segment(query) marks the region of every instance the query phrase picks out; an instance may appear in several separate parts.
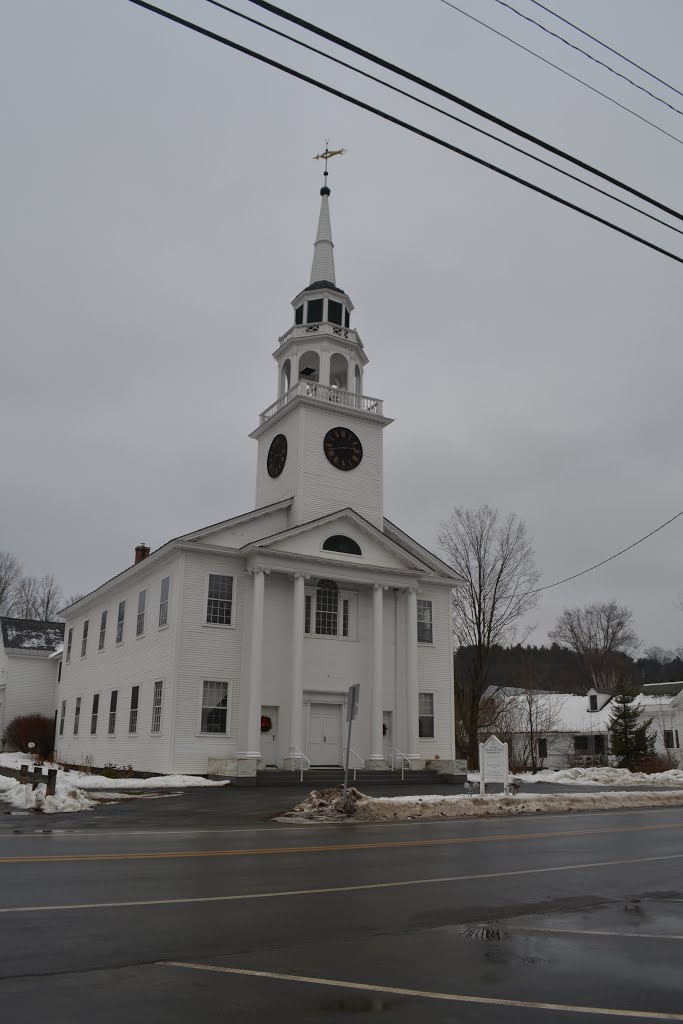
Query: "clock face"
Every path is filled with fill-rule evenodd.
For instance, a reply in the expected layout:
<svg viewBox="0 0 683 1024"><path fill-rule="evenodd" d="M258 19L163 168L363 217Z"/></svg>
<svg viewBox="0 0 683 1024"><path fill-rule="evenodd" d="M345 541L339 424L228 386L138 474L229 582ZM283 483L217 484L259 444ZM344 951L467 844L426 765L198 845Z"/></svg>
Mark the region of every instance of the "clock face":
<svg viewBox="0 0 683 1024"><path fill-rule="evenodd" d="M363 456L363 449L359 439L350 429L343 427L336 427L327 432L323 442L324 452L329 462L338 469L348 471L353 469L360 464Z"/></svg>
<svg viewBox="0 0 683 1024"><path fill-rule="evenodd" d="M272 441L267 456L267 471L272 478L278 477L282 472L286 463L288 445L286 436L282 433L275 436Z"/></svg>

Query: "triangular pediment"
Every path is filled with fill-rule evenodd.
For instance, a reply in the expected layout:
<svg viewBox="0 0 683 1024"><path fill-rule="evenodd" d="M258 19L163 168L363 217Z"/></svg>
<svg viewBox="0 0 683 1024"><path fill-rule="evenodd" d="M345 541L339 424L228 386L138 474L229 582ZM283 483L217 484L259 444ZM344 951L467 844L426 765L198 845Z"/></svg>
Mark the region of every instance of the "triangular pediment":
<svg viewBox="0 0 683 1024"><path fill-rule="evenodd" d="M432 575L434 570L424 561L385 534L351 509L346 509L260 540L249 546L253 551L257 549L310 558L314 557L338 563L342 561L355 566L367 565L389 570ZM347 537L360 548L361 555L326 549L325 545L332 537Z"/></svg>
<svg viewBox="0 0 683 1024"><path fill-rule="evenodd" d="M181 542L190 543L194 542L235 549L239 549L248 544L286 529L288 525L289 509L292 503L291 498L203 528L175 539Z"/></svg>

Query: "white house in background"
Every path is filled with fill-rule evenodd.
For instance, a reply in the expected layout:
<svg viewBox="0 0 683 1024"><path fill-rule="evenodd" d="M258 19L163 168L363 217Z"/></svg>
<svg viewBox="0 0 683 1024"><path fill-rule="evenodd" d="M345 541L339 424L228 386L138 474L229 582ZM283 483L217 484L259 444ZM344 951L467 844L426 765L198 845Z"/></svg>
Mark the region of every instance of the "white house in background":
<svg viewBox="0 0 683 1024"><path fill-rule="evenodd" d="M58 701L57 748L62 761L128 764L141 771L223 774L243 780L254 779L258 768L342 764L346 709L349 685L360 683L360 709L354 726L351 763L382 769L395 760L417 771L430 763L453 773L455 759L450 594L462 582L447 565L385 518L383 504L383 431L392 421L384 414L382 400L365 394L363 383L368 356L357 330L351 326L352 301L336 283L328 204L330 189L324 186L310 282L293 300L293 323L276 343L277 395L250 435L257 441L256 510L175 538L154 552L139 544L134 565L66 609L66 645Z"/></svg>
<svg viewBox="0 0 683 1024"><path fill-rule="evenodd" d="M536 760L545 768L558 769L573 766L590 766L610 763L609 721L612 711L612 694L591 689L584 695L558 693L553 691L530 691L506 687L490 687L482 698L499 702L501 709L501 734L509 726L512 749L519 757L529 752L529 743L533 743ZM681 742L683 731L681 720L682 697L663 694L639 693L634 700L644 720L652 719L651 730L655 736L655 753L671 755L678 765L683 765Z"/></svg>
<svg viewBox="0 0 683 1024"><path fill-rule="evenodd" d="M5 728L17 715L38 714L53 717L55 705L55 693L60 662L60 653L64 632L64 624L60 622L43 622L0 616L0 747Z"/></svg>

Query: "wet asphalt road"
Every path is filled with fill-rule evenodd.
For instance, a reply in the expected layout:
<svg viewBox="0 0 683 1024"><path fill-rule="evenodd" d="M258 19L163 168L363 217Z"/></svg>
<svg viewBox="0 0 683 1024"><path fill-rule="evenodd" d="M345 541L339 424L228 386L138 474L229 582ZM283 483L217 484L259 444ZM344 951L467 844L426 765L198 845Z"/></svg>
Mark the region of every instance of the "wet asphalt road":
<svg viewBox="0 0 683 1024"><path fill-rule="evenodd" d="M2 816L0 823L0 1009L3 1018L76 1023L138 1021L174 1023L189 1020L335 1022L363 1020L499 1022L683 1018L683 809L347 826L280 826L263 819L292 803L291 791L213 791L151 801L135 801L79 816Z"/></svg>

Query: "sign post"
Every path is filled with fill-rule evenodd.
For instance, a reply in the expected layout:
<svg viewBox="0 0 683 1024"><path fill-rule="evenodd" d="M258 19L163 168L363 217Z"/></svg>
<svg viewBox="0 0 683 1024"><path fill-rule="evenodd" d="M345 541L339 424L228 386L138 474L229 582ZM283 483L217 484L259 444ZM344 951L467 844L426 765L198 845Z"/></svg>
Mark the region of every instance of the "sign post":
<svg viewBox="0 0 683 1024"><path fill-rule="evenodd" d="M345 755L343 793L342 801L345 801L348 787L348 774L350 751L352 721L357 717L358 709L360 684L357 683L350 686L348 691L347 712L347 721L348 725L347 734L347 741Z"/></svg>
<svg viewBox="0 0 683 1024"><path fill-rule="evenodd" d="M484 743L479 745L480 789L480 795L484 797L486 789L486 783L493 782L502 783L506 792L509 784L509 759L508 744L501 742L496 736L492 736Z"/></svg>

